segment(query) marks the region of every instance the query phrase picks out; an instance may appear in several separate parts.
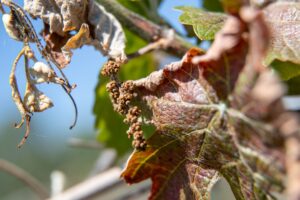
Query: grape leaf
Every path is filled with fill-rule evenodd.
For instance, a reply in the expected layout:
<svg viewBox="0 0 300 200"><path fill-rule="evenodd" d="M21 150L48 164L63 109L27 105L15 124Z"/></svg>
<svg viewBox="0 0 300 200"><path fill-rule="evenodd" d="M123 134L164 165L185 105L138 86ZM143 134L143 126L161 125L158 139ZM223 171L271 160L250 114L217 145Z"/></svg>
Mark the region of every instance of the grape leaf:
<svg viewBox="0 0 300 200"><path fill-rule="evenodd" d="M221 13L218 13L208 12L201 9L185 6L180 6L175 8L179 10L184 12L183 13L179 18L179 21L183 24L188 25L192 25L195 33L201 40L213 40L216 32L220 30L222 26L223 26L226 19L226 15Z"/></svg>
<svg viewBox="0 0 300 200"><path fill-rule="evenodd" d="M275 58L281 61L289 61L295 63L300 64L300 2L277 2L272 4L271 4L266 8L264 10L265 15L265 19L269 25L271 36L271 40L268 55L265 61L266 65L270 64Z"/></svg>
<svg viewBox="0 0 300 200"><path fill-rule="evenodd" d="M277 119L285 112L282 106L281 98L284 93L284 89L276 76L268 71L264 70L259 70L268 42L265 36L266 25L262 21L261 13L253 11L251 19L246 22L236 17L229 17L221 31L217 34L216 39L210 49L205 55L198 56L202 53L196 49L192 49L185 55L181 61L169 64L159 71L151 73L148 77L134 81L138 94L147 110L151 111L149 120L156 126L156 132L147 140L148 145L145 151L134 151L121 175L130 185L151 177L152 183L150 199L208 199L208 193L214 182L218 173L225 177L231 187L236 199L271 199L270 191L282 191L285 171L284 158L284 147L282 133L282 122L278 123Z"/></svg>
<svg viewBox="0 0 300 200"><path fill-rule="evenodd" d="M193 159L201 149L201 146L198 146L198 142L203 142L205 132L200 132L194 133L192 137L188 136L178 139L165 136L163 134L156 132L148 141L148 147L146 151L140 151L135 153L128 164L130 167L122 176L130 183L141 181L151 177L154 182L150 199L181 199L185 197L185 199L207 199L209 196L209 191L218 179L218 172L215 170L210 170L188 161L189 159ZM183 151L189 144L197 147L189 152ZM161 163L165 163L162 167ZM200 187L201 191L197 191Z"/></svg>
<svg viewBox="0 0 300 200"><path fill-rule="evenodd" d="M277 2L271 4L263 10L265 20L268 25L270 36L269 50L264 61L265 66L271 65L279 73L284 81L299 75L300 67L299 68L300 58L300 25L299 21L300 11L300 3L294 2ZM184 11L179 19L181 23L185 24L192 25L195 33L200 39L207 39L211 40L214 39L215 35L222 27L227 17L226 14L207 12L200 9L189 7L180 7L177 9ZM231 10L238 8L241 3L240 1L222 1L224 6Z"/></svg>

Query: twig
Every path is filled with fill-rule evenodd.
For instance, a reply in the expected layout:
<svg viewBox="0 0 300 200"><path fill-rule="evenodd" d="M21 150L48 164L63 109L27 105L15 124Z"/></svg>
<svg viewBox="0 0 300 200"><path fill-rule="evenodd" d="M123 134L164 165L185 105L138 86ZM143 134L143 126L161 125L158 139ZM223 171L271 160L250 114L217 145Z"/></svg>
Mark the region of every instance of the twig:
<svg viewBox="0 0 300 200"><path fill-rule="evenodd" d="M94 149L98 150L103 148L99 143L92 141L87 141L80 139L76 138L72 138L68 141L68 145L72 147L79 148Z"/></svg>
<svg viewBox="0 0 300 200"><path fill-rule="evenodd" d="M156 41L161 38L165 29L137 14L127 9L121 5L115 0L96 0L103 6L104 6L107 11L112 13L121 23L125 27L139 36L148 42L152 42ZM193 45L187 42L181 37L179 35L175 34L173 41L168 45L167 52L177 56L181 56L185 54Z"/></svg>
<svg viewBox="0 0 300 200"><path fill-rule="evenodd" d="M14 164L2 159L0 159L0 170L4 171L14 176L30 187L39 197L40 199L44 199L49 197L49 194L47 190L38 180L33 177L28 173Z"/></svg>
<svg viewBox="0 0 300 200"><path fill-rule="evenodd" d="M63 192L65 185L66 181L66 177L64 173L60 171L56 170L52 172L50 176L51 182L51 196L54 196L59 194Z"/></svg>
<svg viewBox="0 0 300 200"><path fill-rule="evenodd" d="M103 149L100 154L96 161L95 162L94 166L92 169L90 173L90 177L91 177L103 172L103 171L107 170L111 167L116 164L117 156L117 154L115 150L113 149Z"/></svg>
<svg viewBox="0 0 300 200"><path fill-rule="evenodd" d="M0 4L0 12L3 14L5 14L5 12L1 3Z"/></svg>
<svg viewBox="0 0 300 200"><path fill-rule="evenodd" d="M175 35L173 29L172 31L168 31L163 37L156 41L152 43L151 43L144 47L140 49L136 52L127 56L129 60L134 58L145 54L157 49L164 49L168 47L171 43L173 40Z"/></svg>
<svg viewBox="0 0 300 200"><path fill-rule="evenodd" d="M48 200L61 200L61 199L65 200L86 199L116 184L121 182L120 176L121 172L121 168L115 167L103 173L98 175L78 184L62 193L51 198Z"/></svg>

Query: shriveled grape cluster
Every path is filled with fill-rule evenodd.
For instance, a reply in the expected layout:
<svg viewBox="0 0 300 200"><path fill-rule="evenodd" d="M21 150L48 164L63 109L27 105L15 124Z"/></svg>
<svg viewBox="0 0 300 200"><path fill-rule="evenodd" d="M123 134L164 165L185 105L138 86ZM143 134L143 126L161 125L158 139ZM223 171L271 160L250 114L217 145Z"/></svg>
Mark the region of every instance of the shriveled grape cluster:
<svg viewBox="0 0 300 200"><path fill-rule="evenodd" d="M142 111L136 106L132 106L132 101L136 96L134 85L132 81L126 81L123 83L120 82L116 76L120 68L121 63L115 61L109 60L103 67L101 73L102 75L110 77L111 80L106 86L107 91L109 92L114 109L116 111L122 115L125 116L124 123L129 124L129 128L127 132L128 138L133 137L132 146L136 149L140 150L144 150L147 144L143 135L142 126L141 122L139 121L139 117Z"/></svg>
<svg viewBox="0 0 300 200"><path fill-rule="evenodd" d="M22 7L11 1L7 0L1 0L0 5L0 11L2 14L2 19L4 27L9 37L15 40L23 43L23 47L14 60L9 78L9 82L12 92L12 98L16 105L21 115L21 121L15 124L15 128L21 128L25 122L26 126L26 130L24 136L18 146L21 147L26 141L30 132L30 121L33 113L42 112L54 105L50 98L46 96L43 92L38 89L37 85L44 83L51 83L60 85L64 89L71 99L74 104L75 112L75 118L74 122L70 127L70 129L75 126L77 119L77 108L74 100L70 93L75 86L74 85L70 85L67 78L62 71L59 64L56 61L45 49L45 48L41 43L33 26ZM19 90L17 82L16 69L22 56L24 59L26 85L24 95L22 96ZM30 44L30 42L34 44L46 63L38 60ZM2 6L3 5L9 8L9 13L6 13ZM60 72L61 78L56 74L55 69ZM33 66L29 66L31 61L35 64Z"/></svg>

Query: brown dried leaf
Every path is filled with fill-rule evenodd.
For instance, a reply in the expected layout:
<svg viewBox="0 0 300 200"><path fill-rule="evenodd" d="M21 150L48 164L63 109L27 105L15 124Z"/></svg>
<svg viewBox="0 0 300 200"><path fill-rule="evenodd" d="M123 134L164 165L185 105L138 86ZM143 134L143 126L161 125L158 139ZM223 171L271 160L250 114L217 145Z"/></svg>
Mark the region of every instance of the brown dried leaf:
<svg viewBox="0 0 300 200"><path fill-rule="evenodd" d="M52 101L43 93L36 88L36 86L28 83L26 86L26 89L24 97L24 104L29 112L42 112L47 109L52 107L53 105Z"/></svg>
<svg viewBox="0 0 300 200"><path fill-rule="evenodd" d="M82 24L78 33L71 37L67 42L61 49L64 57L68 63L71 61L71 58L73 54L71 50L74 49L80 48L81 47L85 44L88 44L90 41L91 40L89 27L86 23Z"/></svg>
<svg viewBox="0 0 300 200"><path fill-rule="evenodd" d="M56 33L62 36L65 36L65 33L72 30L78 30L85 21L89 0L67 0L69 1L61 0L54 0L50 1L38 0L39 1L33 0L24 0L24 9L28 12L35 18L41 18L44 22L50 26L49 33Z"/></svg>
<svg viewBox="0 0 300 200"><path fill-rule="evenodd" d="M46 50L55 60L60 66L60 68L62 68L66 67L69 63L69 62L65 57L62 52L62 48L72 36L69 34L65 36L60 36L59 34L55 33L50 33L49 29L49 25L45 24L45 26L43 32L42 32L44 40L45 40L46 44Z"/></svg>
<svg viewBox="0 0 300 200"><path fill-rule="evenodd" d="M71 49L79 48L83 45L92 45L104 55L106 55L113 59L124 61L127 58L124 52L125 44L125 36L121 26L117 19L112 15L105 11L103 7L91 0L78 0L64 1L60 0L48 1L36 0L38 1L29 0L25 0L24 5L26 11L36 18L41 18L45 24L45 27L43 32L43 36L47 44L47 50L55 59L59 63L61 68L65 67L71 60L72 53ZM75 35L71 36L70 31L78 31Z"/></svg>

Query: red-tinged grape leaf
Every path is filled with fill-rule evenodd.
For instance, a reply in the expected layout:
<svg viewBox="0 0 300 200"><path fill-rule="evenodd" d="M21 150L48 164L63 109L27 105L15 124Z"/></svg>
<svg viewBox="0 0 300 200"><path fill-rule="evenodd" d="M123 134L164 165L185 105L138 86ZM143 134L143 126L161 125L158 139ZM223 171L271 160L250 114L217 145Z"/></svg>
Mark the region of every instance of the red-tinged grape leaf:
<svg viewBox="0 0 300 200"><path fill-rule="evenodd" d="M275 59L282 61L289 61L295 63L300 64L300 2L277 2L271 4L264 9L265 19L267 22L270 29L271 36L270 41L270 45L268 55L265 61L266 65L268 65Z"/></svg>
<svg viewBox="0 0 300 200"><path fill-rule="evenodd" d="M157 132L152 137L148 139L148 145L146 151L138 151L134 153L129 161L128 166L121 176L129 183L136 183L151 177L153 182L151 195L148 199L208 199L210 190L219 177L217 171L212 169L206 169L198 164L196 159L201 149L201 145L198 145L204 142L205 131L197 131L178 139L165 136ZM184 146L188 146L191 145L196 148L185 151Z"/></svg>
<svg viewBox="0 0 300 200"><path fill-rule="evenodd" d="M156 126L155 134L147 140L148 145L145 151L134 151L130 158L122 175L128 183L136 183L151 177L152 185L150 199L208 199L209 187L205 189L207 194L203 196L203 189L199 185L207 185L207 180L214 180L208 173L198 176L194 169L198 167L198 172L214 170L226 178L231 187L236 199L272 199L270 192L275 190L280 192L284 189L285 167L284 124L283 116L286 112L282 104L281 99L285 91L278 78L272 73L261 67L261 62L267 49L267 31L261 12L253 10L243 10L240 17L229 17L222 30L218 33L214 42L208 52L203 56L198 49L191 49L180 61L169 64L161 70L151 73L148 77L134 81L140 102L144 104L142 108L148 121ZM196 184L195 180L194 176L200 177Z"/></svg>

